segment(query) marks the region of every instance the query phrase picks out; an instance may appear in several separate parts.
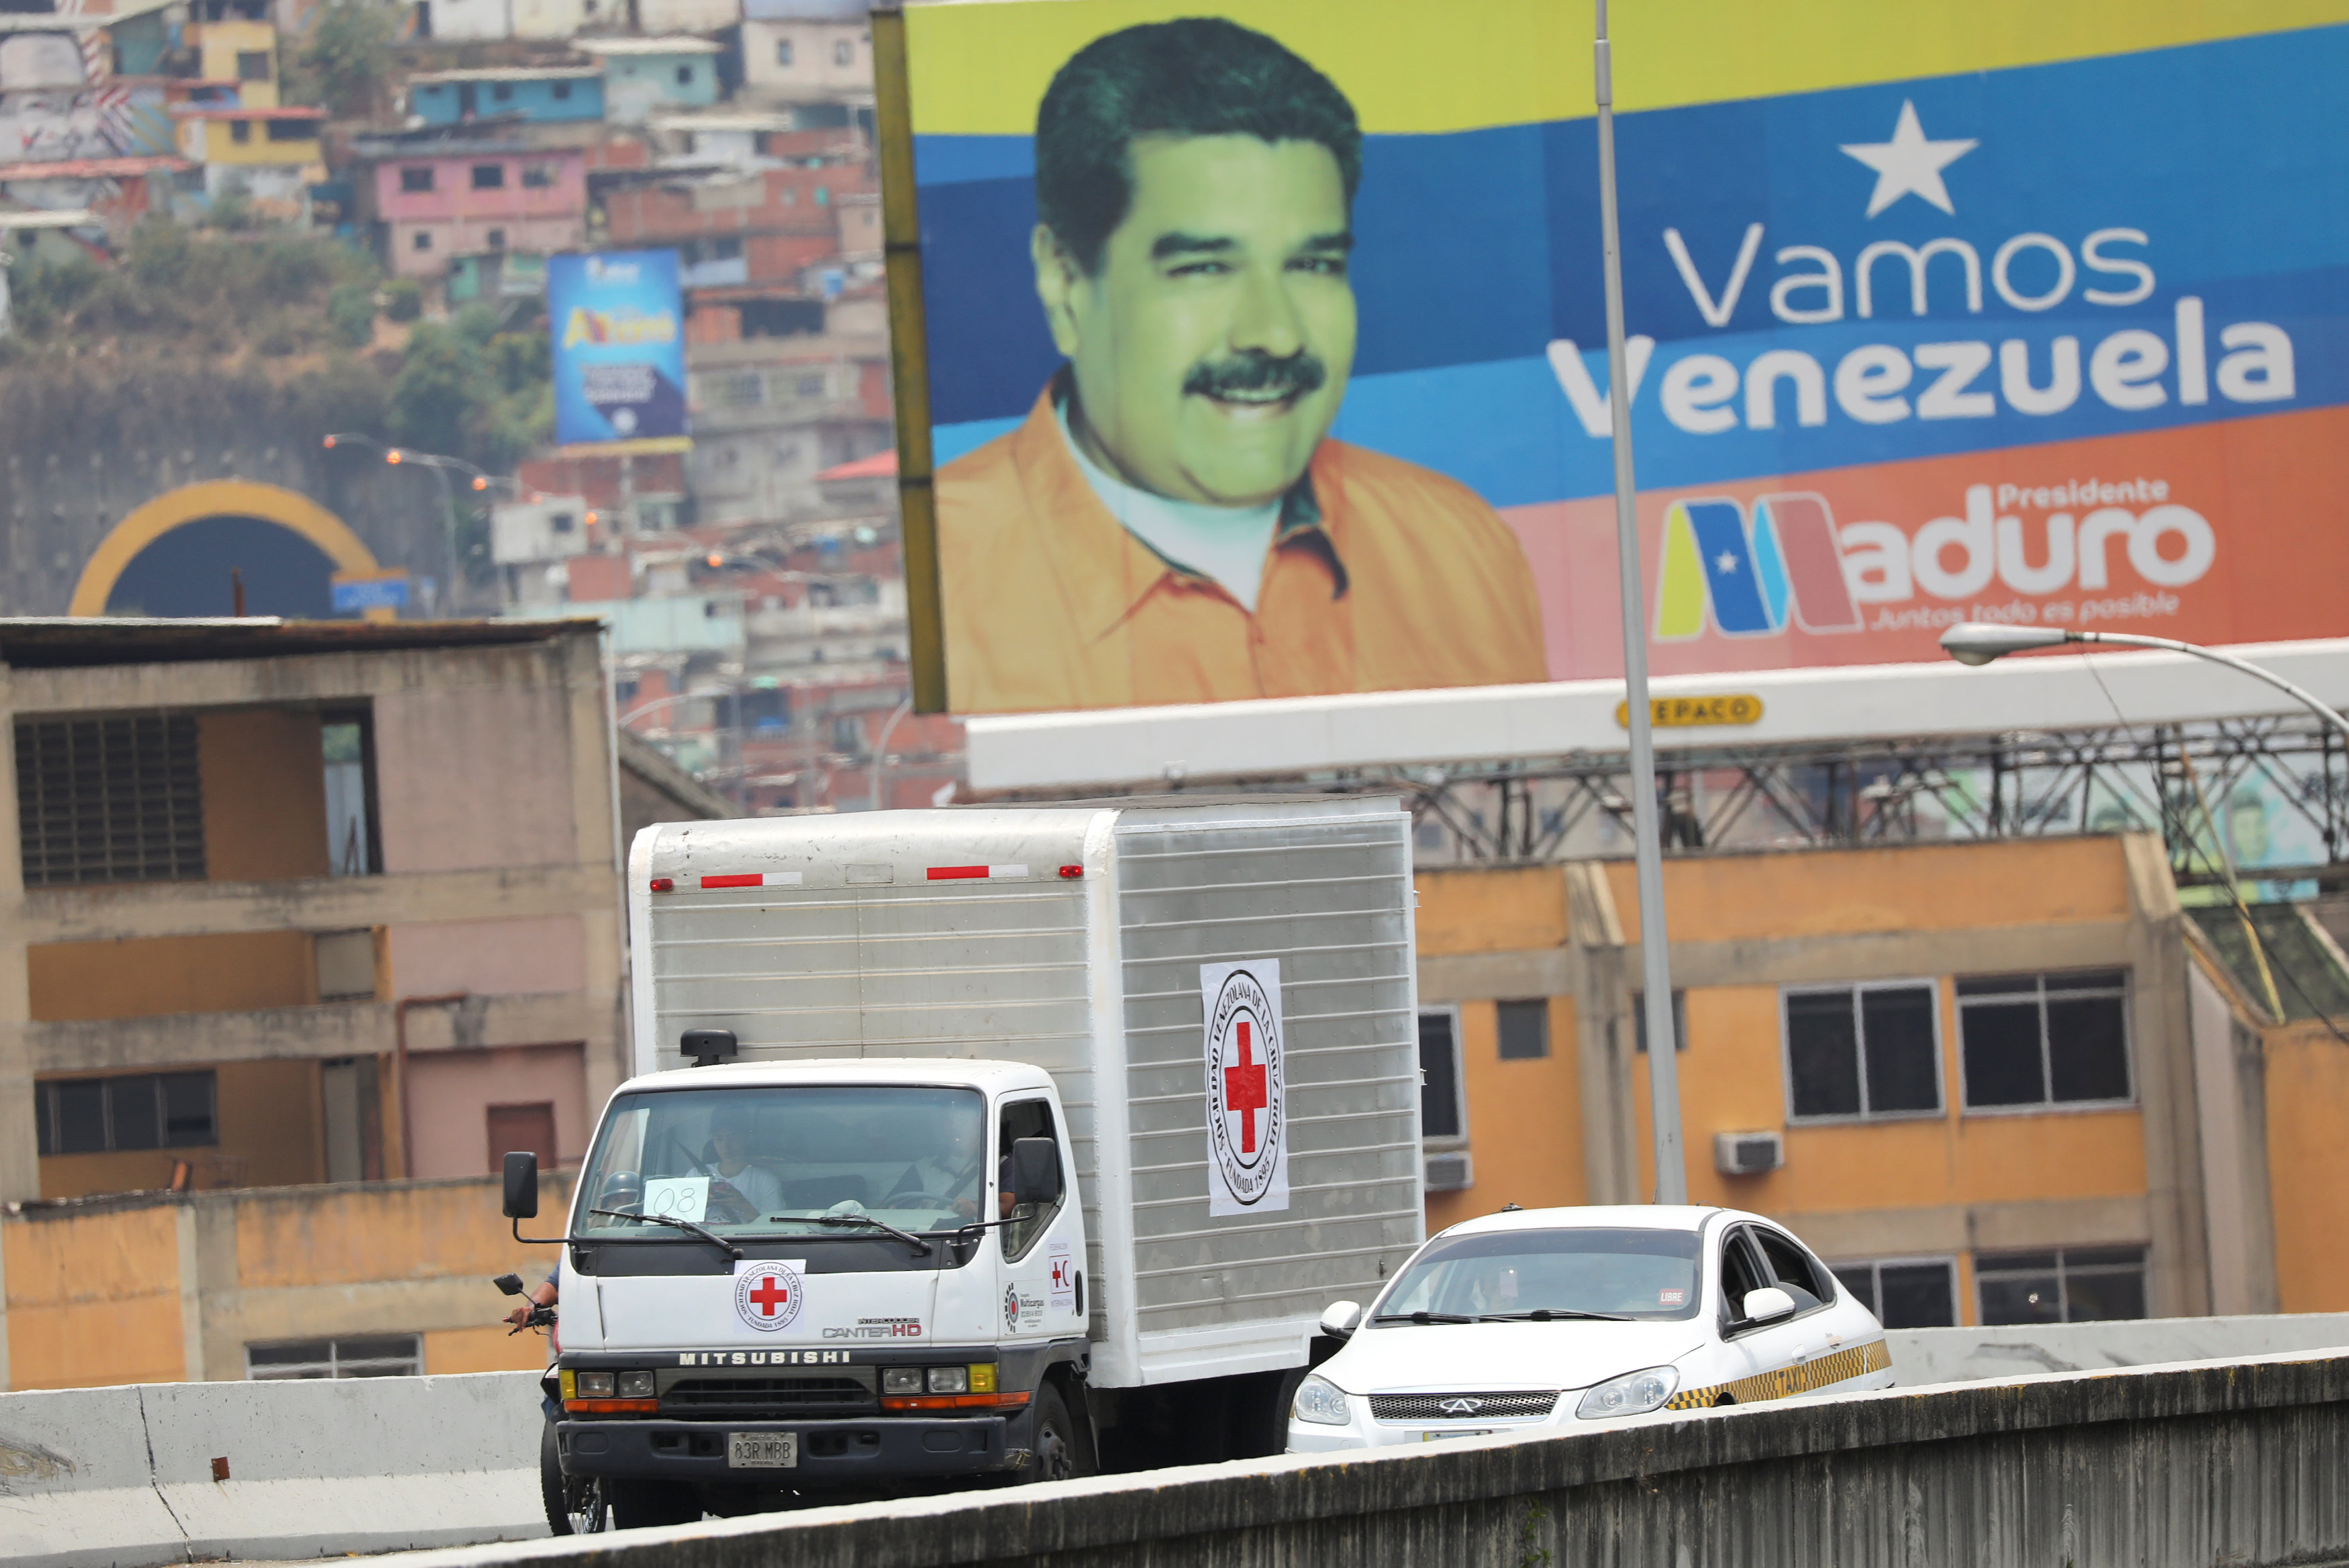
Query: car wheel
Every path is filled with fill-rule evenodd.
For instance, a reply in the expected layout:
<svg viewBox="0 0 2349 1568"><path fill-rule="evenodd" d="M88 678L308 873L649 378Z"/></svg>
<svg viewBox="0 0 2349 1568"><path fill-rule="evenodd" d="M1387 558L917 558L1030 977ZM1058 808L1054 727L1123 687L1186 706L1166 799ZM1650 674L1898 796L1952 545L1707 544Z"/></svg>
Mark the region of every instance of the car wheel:
<svg viewBox="0 0 2349 1568"><path fill-rule="evenodd" d="M1737 1402L1733 1396L1725 1393L1717 1397L1713 1403L1713 1408L1734 1406Z"/></svg>
<svg viewBox="0 0 2349 1568"><path fill-rule="evenodd" d="M1031 1432L1032 1460L1029 1468L1029 1480L1038 1483L1088 1476L1096 1472L1088 1432L1076 1421L1058 1384L1048 1381L1040 1387L1036 1400Z"/></svg>

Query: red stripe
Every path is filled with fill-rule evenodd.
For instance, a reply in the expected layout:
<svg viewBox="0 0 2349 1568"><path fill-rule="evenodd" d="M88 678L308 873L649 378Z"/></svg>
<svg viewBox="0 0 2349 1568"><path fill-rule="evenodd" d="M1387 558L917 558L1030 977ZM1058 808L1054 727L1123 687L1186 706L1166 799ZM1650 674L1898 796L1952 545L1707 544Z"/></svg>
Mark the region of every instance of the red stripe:
<svg viewBox="0 0 2349 1568"><path fill-rule="evenodd" d="M927 880L947 880L987 879L989 870L985 864L969 866L933 867L927 870Z"/></svg>
<svg viewBox="0 0 2349 1568"><path fill-rule="evenodd" d="M743 874L705 875L700 880L700 886L705 889L744 887L757 887L763 884L761 873L745 873Z"/></svg>

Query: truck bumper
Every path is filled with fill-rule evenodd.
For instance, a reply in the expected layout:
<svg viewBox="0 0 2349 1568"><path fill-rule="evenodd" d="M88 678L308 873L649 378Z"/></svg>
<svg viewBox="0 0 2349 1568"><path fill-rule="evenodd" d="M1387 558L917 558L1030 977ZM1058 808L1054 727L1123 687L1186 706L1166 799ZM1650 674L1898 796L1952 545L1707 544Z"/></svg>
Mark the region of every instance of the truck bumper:
<svg viewBox="0 0 2349 1568"><path fill-rule="evenodd" d="M556 1425L563 1470L569 1475L781 1487L812 1484L877 1482L895 1478L957 1476L1004 1470L1014 1445L1009 1439L1010 1420L1002 1417L934 1418L893 1416L868 1419L765 1421L564 1420ZM729 1432L798 1433L799 1463L795 1468L734 1469L729 1465Z"/></svg>

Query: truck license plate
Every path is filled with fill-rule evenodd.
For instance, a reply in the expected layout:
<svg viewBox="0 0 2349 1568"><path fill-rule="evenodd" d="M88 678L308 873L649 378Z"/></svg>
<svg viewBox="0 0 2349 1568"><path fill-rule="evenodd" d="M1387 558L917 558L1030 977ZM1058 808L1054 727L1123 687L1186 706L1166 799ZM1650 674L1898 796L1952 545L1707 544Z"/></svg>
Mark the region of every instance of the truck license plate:
<svg viewBox="0 0 2349 1568"><path fill-rule="evenodd" d="M730 1468L795 1468L797 1463L797 1433L732 1432L729 1434L729 1464Z"/></svg>

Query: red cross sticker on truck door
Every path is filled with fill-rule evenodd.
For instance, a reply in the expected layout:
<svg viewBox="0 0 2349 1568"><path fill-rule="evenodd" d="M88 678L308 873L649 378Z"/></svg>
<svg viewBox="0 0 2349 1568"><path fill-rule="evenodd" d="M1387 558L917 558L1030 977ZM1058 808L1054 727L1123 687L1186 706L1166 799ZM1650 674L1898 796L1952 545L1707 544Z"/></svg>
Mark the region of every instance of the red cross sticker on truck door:
<svg viewBox="0 0 2349 1568"><path fill-rule="evenodd" d="M1266 1065L1252 1058L1251 1023L1244 1019L1237 1022L1237 1065L1224 1069L1226 1109L1238 1116L1241 1129L1241 1152L1250 1154L1257 1152L1257 1113L1266 1109L1269 1102Z"/></svg>

